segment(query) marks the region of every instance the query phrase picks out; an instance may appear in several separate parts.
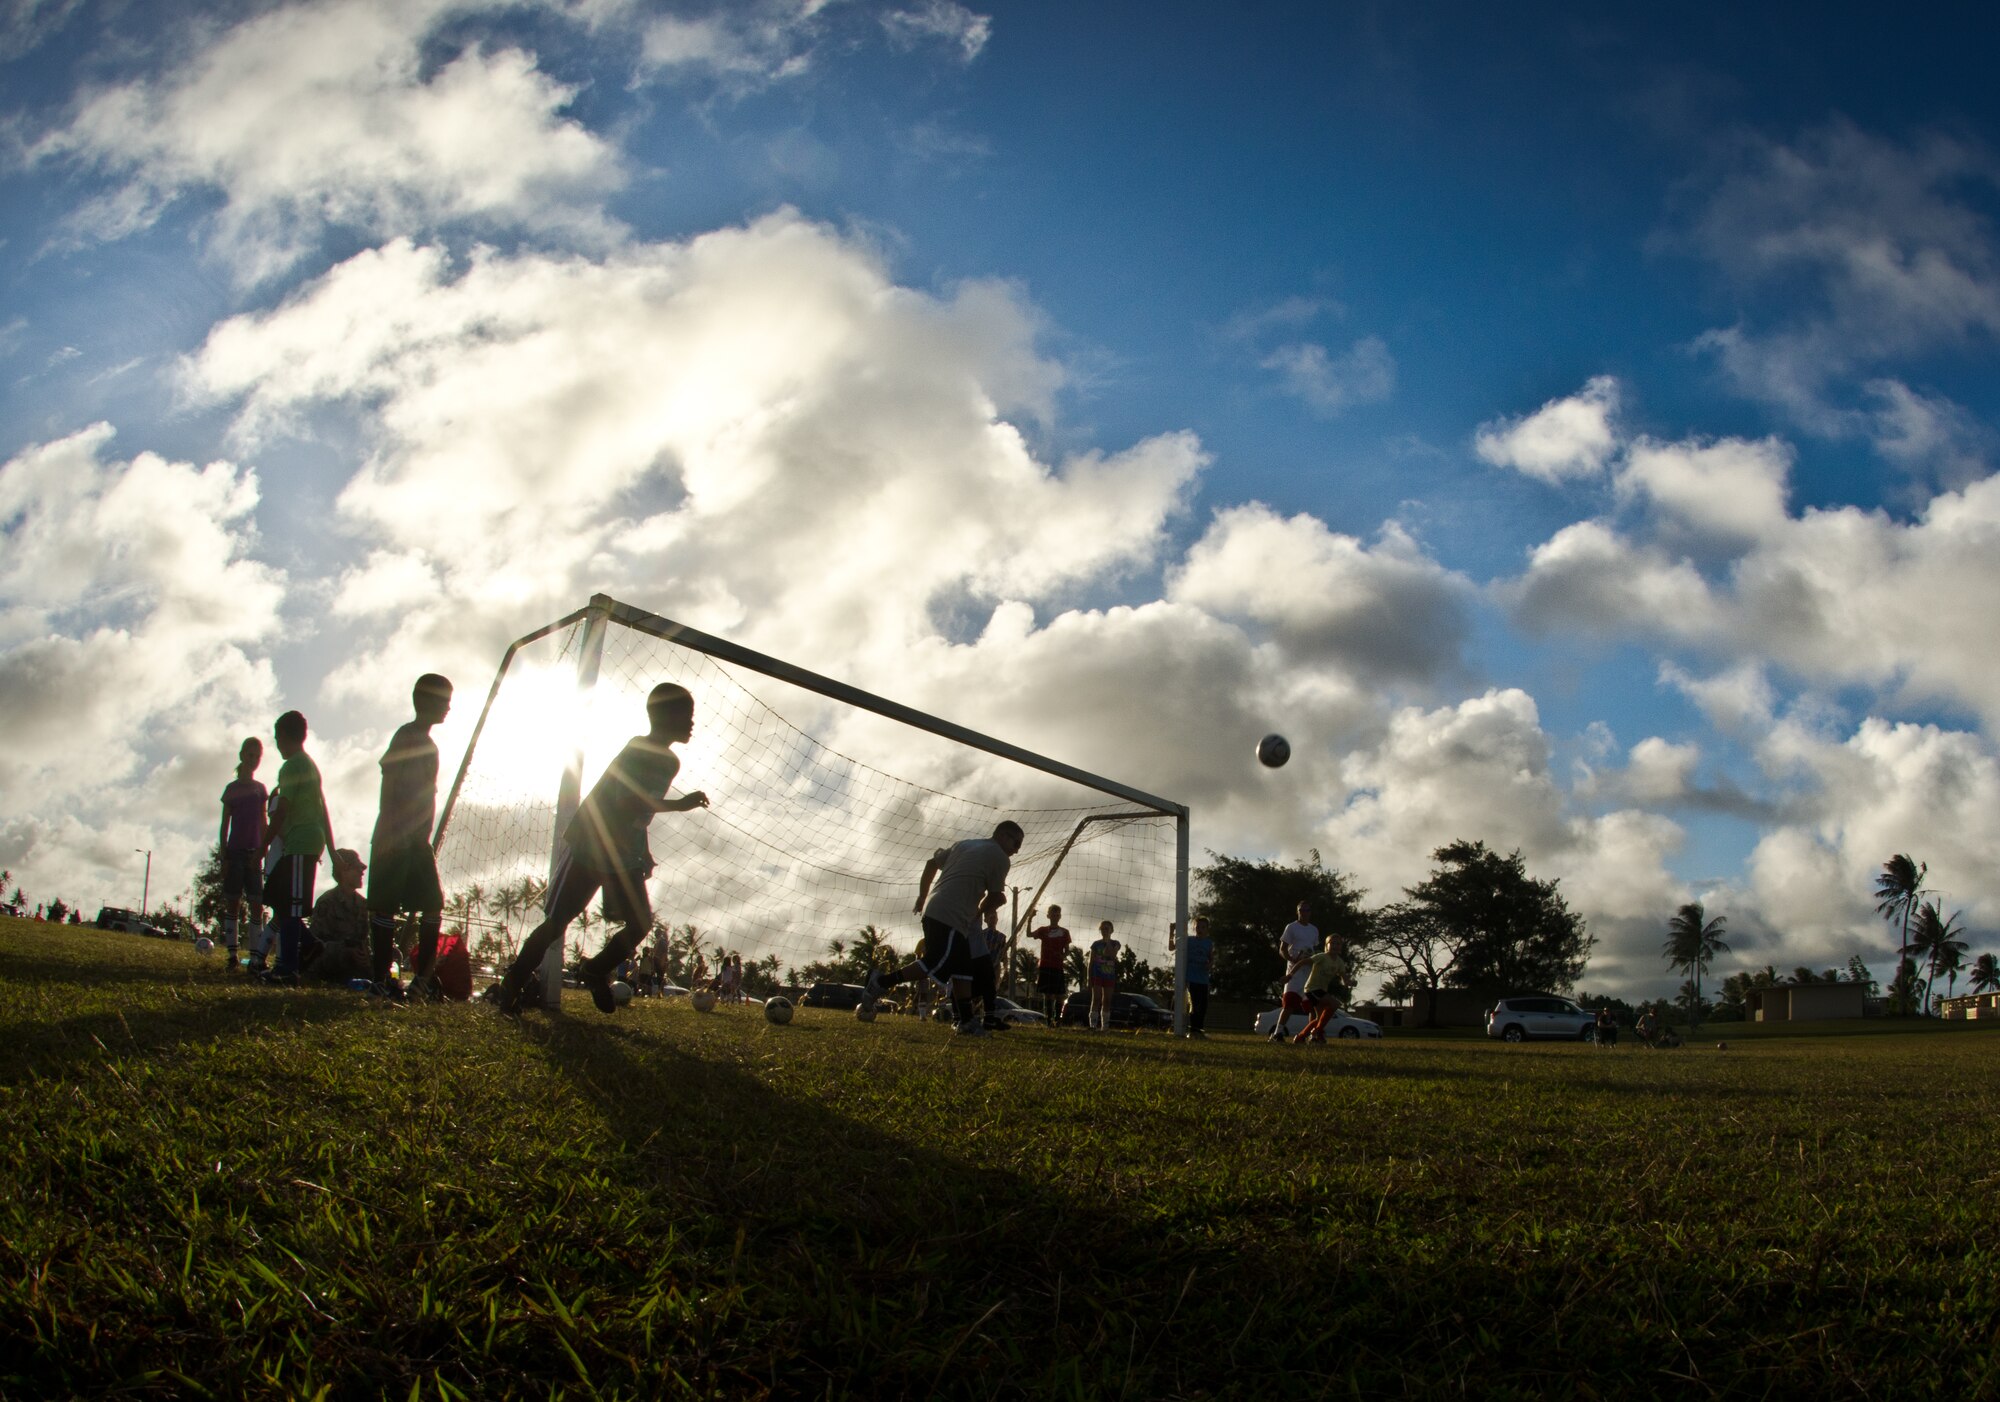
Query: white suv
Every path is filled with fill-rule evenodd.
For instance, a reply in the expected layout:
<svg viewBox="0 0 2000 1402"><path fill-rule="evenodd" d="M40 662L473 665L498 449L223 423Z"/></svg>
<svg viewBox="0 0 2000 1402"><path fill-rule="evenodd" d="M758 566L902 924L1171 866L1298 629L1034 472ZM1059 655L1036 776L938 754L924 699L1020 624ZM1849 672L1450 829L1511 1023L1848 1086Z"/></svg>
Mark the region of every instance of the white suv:
<svg viewBox="0 0 2000 1402"><path fill-rule="evenodd" d="M1502 999L1487 1014L1487 1036L1517 1043L1530 1038L1577 1040L1590 1040L1594 1034L1595 1016L1570 1000L1552 996L1525 996Z"/></svg>

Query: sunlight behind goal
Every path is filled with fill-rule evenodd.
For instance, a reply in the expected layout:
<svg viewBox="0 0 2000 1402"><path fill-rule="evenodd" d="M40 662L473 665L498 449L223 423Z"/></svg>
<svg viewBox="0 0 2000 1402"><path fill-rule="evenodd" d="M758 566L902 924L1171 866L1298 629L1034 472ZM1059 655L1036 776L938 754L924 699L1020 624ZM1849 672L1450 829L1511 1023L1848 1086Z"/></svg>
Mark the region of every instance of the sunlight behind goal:
<svg viewBox="0 0 2000 1402"><path fill-rule="evenodd" d="M675 793L704 790L712 808L659 817L650 828L657 868L648 887L660 923L699 928L711 962L725 950L785 975L827 955L831 942L872 924L904 955L917 945L920 924L912 910L922 866L933 851L1012 818L1027 834L1009 878L1018 895L1000 919L1003 936L1028 925L1030 907L1060 904L1073 933L1113 919L1121 939L1156 968L1165 967L1167 925L1186 909L1184 808L919 714L599 596L588 608L510 648L440 820L437 858L447 891L494 890L548 874L565 766L581 763L575 793L585 792L629 737L645 730L645 695L659 681L676 681L694 693L696 713ZM603 931L571 929L592 949Z"/></svg>

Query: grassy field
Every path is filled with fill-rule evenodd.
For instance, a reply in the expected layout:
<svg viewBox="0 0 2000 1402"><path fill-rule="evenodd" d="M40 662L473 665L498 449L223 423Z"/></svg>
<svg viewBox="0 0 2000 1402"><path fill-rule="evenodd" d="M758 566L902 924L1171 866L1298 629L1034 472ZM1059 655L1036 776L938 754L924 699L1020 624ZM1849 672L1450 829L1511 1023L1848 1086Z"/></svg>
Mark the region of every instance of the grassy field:
<svg viewBox="0 0 2000 1402"><path fill-rule="evenodd" d="M352 994L245 988L183 945L1 920L0 1394L178 1395L1033 1396L1146 1398L1311 1395L2000 1396L2000 1035L1978 1024L1918 1035L1752 1037L1673 1053L1414 1039L1294 1051L1251 1041L1017 1031L966 1044L933 1027L812 1013L777 1029L750 1010L642 1004L607 1020L581 1004L513 1026L480 1006L383 1010Z"/></svg>

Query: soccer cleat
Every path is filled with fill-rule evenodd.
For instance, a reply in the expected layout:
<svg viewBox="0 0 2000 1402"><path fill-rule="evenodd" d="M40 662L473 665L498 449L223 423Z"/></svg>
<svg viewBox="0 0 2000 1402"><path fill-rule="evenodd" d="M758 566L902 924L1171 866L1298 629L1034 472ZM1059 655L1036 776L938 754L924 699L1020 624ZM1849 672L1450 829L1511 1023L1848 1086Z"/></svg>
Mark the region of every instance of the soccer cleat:
<svg viewBox="0 0 2000 1402"><path fill-rule="evenodd" d="M970 1019L955 1025L955 1033L960 1036L977 1037L989 1035L987 1028L979 1022Z"/></svg>
<svg viewBox="0 0 2000 1402"><path fill-rule="evenodd" d="M871 969L864 982L864 992L866 997L872 1001L883 997L887 991L879 971Z"/></svg>
<svg viewBox="0 0 2000 1402"><path fill-rule="evenodd" d="M605 1014L615 1014L618 1004L610 986L611 982L608 972L595 968L587 960L579 969L581 981L590 994L594 1005L599 1012Z"/></svg>

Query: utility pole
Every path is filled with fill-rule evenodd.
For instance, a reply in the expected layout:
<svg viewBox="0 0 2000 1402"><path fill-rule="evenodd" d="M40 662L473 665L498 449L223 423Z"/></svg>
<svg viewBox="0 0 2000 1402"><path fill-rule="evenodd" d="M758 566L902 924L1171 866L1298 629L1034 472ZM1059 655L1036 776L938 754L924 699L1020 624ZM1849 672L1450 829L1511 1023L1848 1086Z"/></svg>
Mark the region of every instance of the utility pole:
<svg viewBox="0 0 2000 1402"><path fill-rule="evenodd" d="M150 865L151 853L150 849L131 849L136 852L144 852L146 859L144 880L142 886L142 900L140 912L141 918L145 916L149 896L150 876Z"/></svg>

